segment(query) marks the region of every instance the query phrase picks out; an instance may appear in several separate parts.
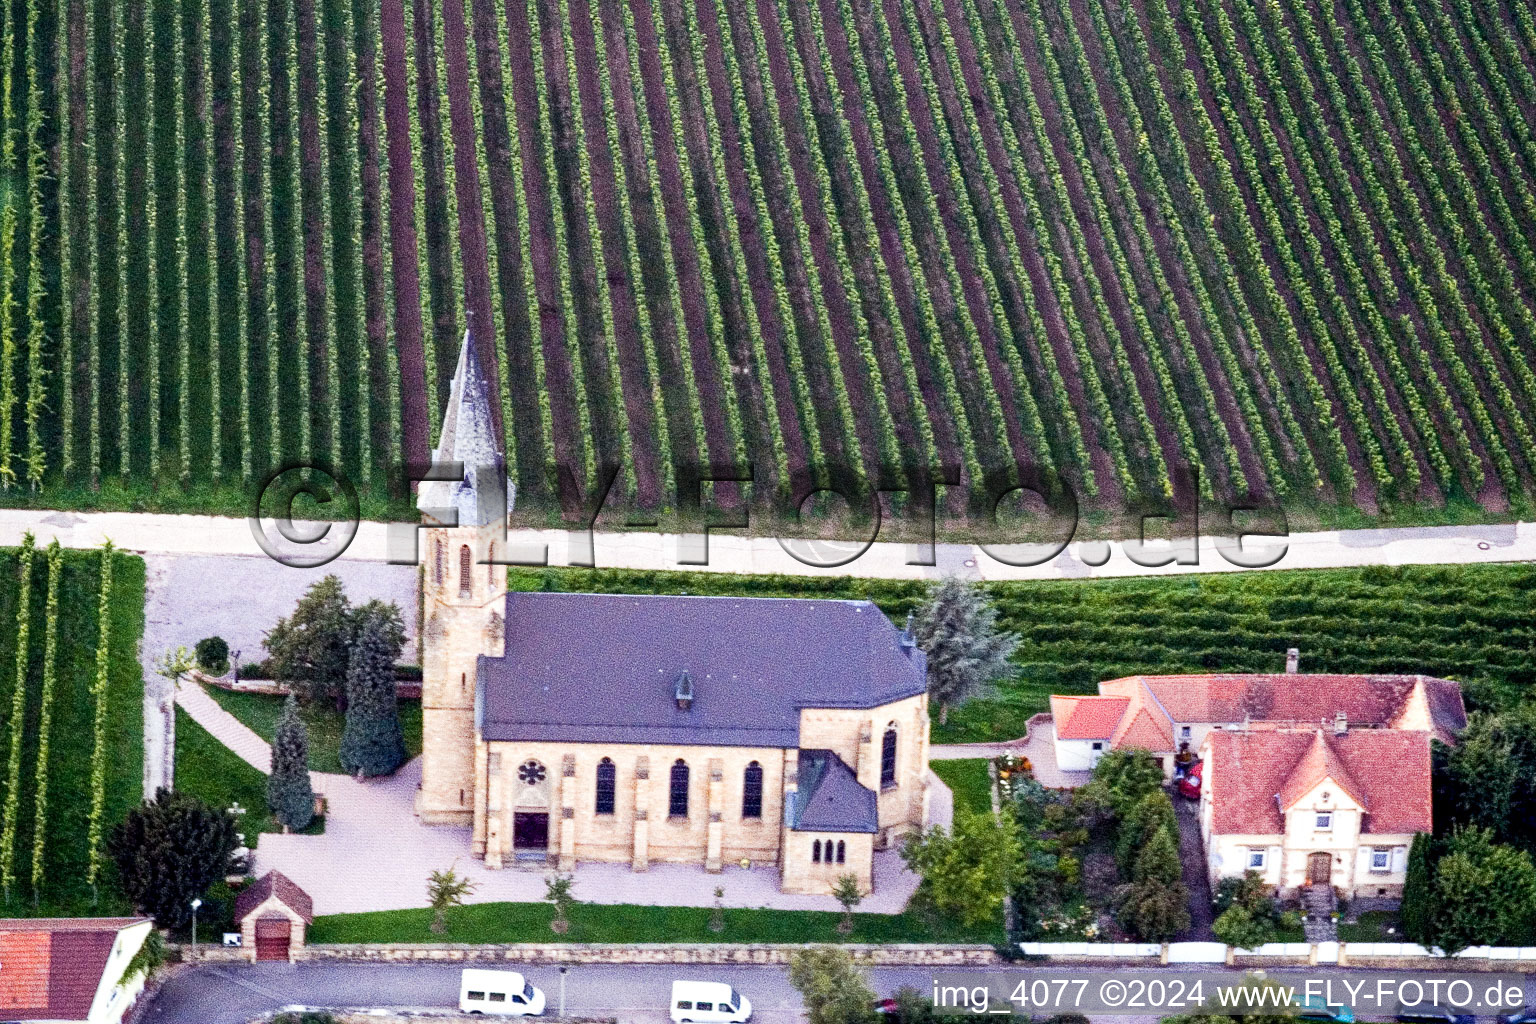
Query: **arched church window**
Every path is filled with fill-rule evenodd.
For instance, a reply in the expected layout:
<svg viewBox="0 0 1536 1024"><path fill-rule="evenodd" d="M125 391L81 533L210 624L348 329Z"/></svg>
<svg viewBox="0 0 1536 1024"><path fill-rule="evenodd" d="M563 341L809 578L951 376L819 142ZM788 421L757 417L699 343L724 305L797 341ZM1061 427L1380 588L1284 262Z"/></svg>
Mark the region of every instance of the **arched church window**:
<svg viewBox="0 0 1536 1024"><path fill-rule="evenodd" d="M611 758L603 757L598 764L596 776L595 813L609 815L615 813L616 769Z"/></svg>
<svg viewBox="0 0 1536 1024"><path fill-rule="evenodd" d="M896 773L898 732L895 722L886 727L883 738L881 757L881 789L891 788L897 785Z"/></svg>
<svg viewBox="0 0 1536 1024"><path fill-rule="evenodd" d="M494 541L488 546L487 567L487 582L488 586L494 587L495 581Z"/></svg>
<svg viewBox="0 0 1536 1024"><path fill-rule="evenodd" d="M813 862L817 863L821 863L822 859L822 843L820 839L813 841Z"/></svg>
<svg viewBox="0 0 1536 1024"><path fill-rule="evenodd" d="M535 760L530 759L518 767L518 778L529 786L536 785L546 779L547 771L542 764Z"/></svg>
<svg viewBox="0 0 1536 1024"><path fill-rule="evenodd" d="M444 546L443 542L439 540L434 545L434 581L435 585L441 587L444 581Z"/></svg>
<svg viewBox="0 0 1536 1024"><path fill-rule="evenodd" d="M686 817L689 811L689 786L690 772L689 767L684 760L678 759L670 769L669 802L669 816Z"/></svg>
<svg viewBox="0 0 1536 1024"><path fill-rule="evenodd" d="M836 845L836 863L841 864L845 863L845 841L839 840Z"/></svg>
<svg viewBox="0 0 1536 1024"><path fill-rule="evenodd" d="M469 597L472 591L472 556L470 547L462 544L459 554L459 589L461 597Z"/></svg>
<svg viewBox="0 0 1536 1024"><path fill-rule="evenodd" d="M763 778L763 769L757 761L753 761L745 768L743 784L742 818L762 818Z"/></svg>

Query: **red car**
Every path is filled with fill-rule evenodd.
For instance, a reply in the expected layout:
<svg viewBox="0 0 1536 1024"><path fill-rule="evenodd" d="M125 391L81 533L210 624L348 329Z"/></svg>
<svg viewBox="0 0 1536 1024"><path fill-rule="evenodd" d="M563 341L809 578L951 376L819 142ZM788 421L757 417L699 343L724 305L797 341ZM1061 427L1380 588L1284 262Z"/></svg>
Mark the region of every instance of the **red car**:
<svg viewBox="0 0 1536 1024"><path fill-rule="evenodd" d="M1203 761L1195 761L1188 769L1176 782L1176 789L1181 796L1189 799L1196 800L1200 799L1203 771Z"/></svg>

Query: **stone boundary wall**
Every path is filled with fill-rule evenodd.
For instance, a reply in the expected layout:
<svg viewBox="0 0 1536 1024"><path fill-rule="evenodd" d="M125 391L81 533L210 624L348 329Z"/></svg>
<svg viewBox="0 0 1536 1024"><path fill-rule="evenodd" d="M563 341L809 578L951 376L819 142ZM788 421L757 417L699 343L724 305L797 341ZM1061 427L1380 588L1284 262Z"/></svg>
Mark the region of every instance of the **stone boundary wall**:
<svg viewBox="0 0 1536 1024"><path fill-rule="evenodd" d="M227 692L256 694L270 696L285 696L291 692L291 687L281 682L244 676L238 682L234 682L232 673L221 677L214 677L194 668L187 674L190 680ZM397 696L402 699L421 699L422 682L413 680L396 680Z"/></svg>
<svg viewBox="0 0 1536 1024"><path fill-rule="evenodd" d="M425 943L369 944L315 944L293 949L293 961L412 962L490 962L546 964L787 964L793 953L822 944L579 944L565 943L487 944ZM987 966L1003 962L995 948L984 945L840 944L856 961L873 966ZM250 950L234 947L199 947L196 963L248 962ZM182 957L192 960L190 948L182 947Z"/></svg>

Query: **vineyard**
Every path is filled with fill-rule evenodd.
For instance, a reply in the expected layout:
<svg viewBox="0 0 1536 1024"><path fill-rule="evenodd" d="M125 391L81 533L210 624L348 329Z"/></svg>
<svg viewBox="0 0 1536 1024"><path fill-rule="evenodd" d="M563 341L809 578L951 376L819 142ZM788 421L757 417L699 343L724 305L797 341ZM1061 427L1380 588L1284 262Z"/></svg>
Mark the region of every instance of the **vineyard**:
<svg viewBox="0 0 1536 1024"><path fill-rule="evenodd" d="M984 584L998 611L998 627L1020 634L1014 676L1001 682L996 699L971 701L935 730L935 742L1011 739L1022 735L1029 716L1045 710L1049 693L1093 693L1101 680L1142 673L1281 671L1288 647L1300 648L1303 671L1345 673L1420 673L1462 680L1469 705L1476 709L1527 699L1536 681L1536 618L1531 599L1536 590L1536 566L1508 564L1287 571L1146 578ZM872 600L898 624L923 601L926 583L844 577L736 576L718 573L644 572L617 570L514 570L508 584L515 589L584 592L805 597Z"/></svg>
<svg viewBox="0 0 1536 1024"><path fill-rule="evenodd" d="M8 916L126 911L115 884L115 870L105 852L104 836L139 799L142 684L136 653L143 624L144 563L112 550L70 551L55 545L38 549L28 534L22 547L0 550L0 640L0 842L0 906Z"/></svg>
<svg viewBox="0 0 1536 1024"><path fill-rule="evenodd" d="M4 6L0 174L9 184L0 218L0 483L19 495L58 492L229 494L297 459L331 463L376 497L427 452L467 324L496 393L523 509L553 508L558 467L586 486L616 466L618 492L646 508L667 508L691 467L750 464L758 495L784 495L843 477L899 488L951 466L972 483L1056 473L1091 507L1245 496L1374 510L1455 503L1524 508L1536 484L1536 28L1529 5L1485 0L247 0L19 0Z"/></svg>

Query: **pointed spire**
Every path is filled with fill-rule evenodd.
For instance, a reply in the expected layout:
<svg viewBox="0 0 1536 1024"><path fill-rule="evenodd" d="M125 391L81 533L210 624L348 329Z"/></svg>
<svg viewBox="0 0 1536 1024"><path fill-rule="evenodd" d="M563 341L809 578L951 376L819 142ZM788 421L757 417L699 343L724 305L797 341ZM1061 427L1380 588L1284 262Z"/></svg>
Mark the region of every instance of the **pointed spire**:
<svg viewBox="0 0 1536 1024"><path fill-rule="evenodd" d="M901 646L906 649L911 649L916 647L916 642L914 625L915 619L915 612L909 611L907 618L905 627L901 635Z"/></svg>
<svg viewBox="0 0 1536 1024"><path fill-rule="evenodd" d="M464 334L437 446L433 454L435 464L455 463L462 464L464 475L459 483L427 482L418 490L418 507L422 509L458 507L460 525L476 524L482 519L477 500L477 475L489 469L500 474L504 461L495 412L479 363L478 341L474 332L474 317L470 313Z"/></svg>

